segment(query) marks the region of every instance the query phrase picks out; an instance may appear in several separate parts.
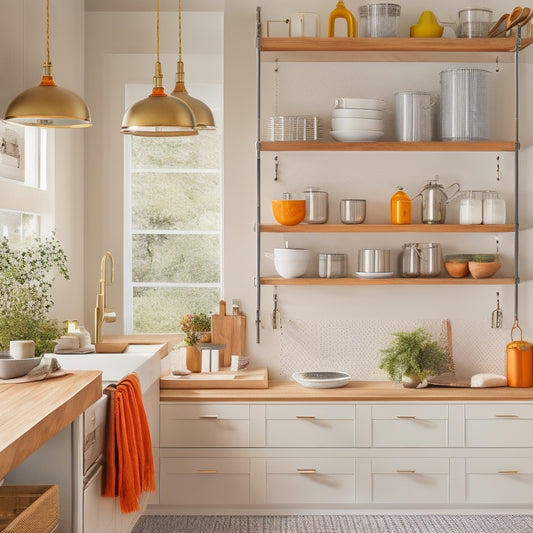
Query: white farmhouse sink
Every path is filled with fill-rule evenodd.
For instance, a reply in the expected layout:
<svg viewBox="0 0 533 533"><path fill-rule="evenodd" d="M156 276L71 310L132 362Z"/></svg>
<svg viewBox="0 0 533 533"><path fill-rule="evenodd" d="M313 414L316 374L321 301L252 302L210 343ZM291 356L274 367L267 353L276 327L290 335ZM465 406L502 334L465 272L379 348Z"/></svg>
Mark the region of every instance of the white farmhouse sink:
<svg viewBox="0 0 533 533"><path fill-rule="evenodd" d="M103 387L111 383L116 383L132 372L136 372L140 380L142 392L144 393L146 389L160 377L161 369L160 352L164 344L157 345L129 345L123 353L62 354L45 354L56 358L63 369L67 370L102 370Z"/></svg>

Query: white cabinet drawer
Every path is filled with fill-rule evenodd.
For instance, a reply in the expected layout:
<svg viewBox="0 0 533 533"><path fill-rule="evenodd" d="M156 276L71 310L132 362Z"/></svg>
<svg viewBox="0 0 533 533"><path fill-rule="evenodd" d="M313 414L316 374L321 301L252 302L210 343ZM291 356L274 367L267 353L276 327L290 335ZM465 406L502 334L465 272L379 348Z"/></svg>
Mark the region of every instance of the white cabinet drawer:
<svg viewBox="0 0 533 533"><path fill-rule="evenodd" d="M160 458L160 503L166 505L207 505L246 504L250 502L250 467L248 459L240 458Z"/></svg>
<svg viewBox="0 0 533 533"><path fill-rule="evenodd" d="M533 458L466 458L466 502L471 503L520 504L533 504Z"/></svg>
<svg viewBox="0 0 533 533"><path fill-rule="evenodd" d="M160 408L160 447L249 447L249 407L245 405L224 405L210 404L188 405L162 404Z"/></svg>
<svg viewBox="0 0 533 533"><path fill-rule="evenodd" d="M324 504L355 503L355 467L354 458L268 458L266 462L266 503L275 504Z"/></svg>
<svg viewBox="0 0 533 533"><path fill-rule="evenodd" d="M371 497L373 503L424 504L446 504L449 500L449 460L445 458L385 458L371 460Z"/></svg>
<svg viewBox="0 0 533 533"><path fill-rule="evenodd" d="M355 410L353 405L336 405L292 404L290 405L267 405L266 412L266 447L353 447L355 443Z"/></svg>
<svg viewBox="0 0 533 533"><path fill-rule="evenodd" d="M521 404L514 402L510 403L473 404L465 404L465 419L503 419L508 418L533 419L533 404Z"/></svg>
<svg viewBox="0 0 533 533"><path fill-rule="evenodd" d="M448 447L448 405L413 405L406 403L391 405L372 405L372 446L377 447Z"/></svg>

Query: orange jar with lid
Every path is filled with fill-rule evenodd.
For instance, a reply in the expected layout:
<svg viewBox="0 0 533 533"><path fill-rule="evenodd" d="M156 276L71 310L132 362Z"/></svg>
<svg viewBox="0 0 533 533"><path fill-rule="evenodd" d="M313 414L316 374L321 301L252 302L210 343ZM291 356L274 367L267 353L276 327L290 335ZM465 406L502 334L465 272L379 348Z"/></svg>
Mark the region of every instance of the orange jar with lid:
<svg viewBox="0 0 533 533"><path fill-rule="evenodd" d="M533 343L521 340L519 341L513 341L507 345L506 353L507 365L507 374L508 386L513 387L533 387Z"/></svg>
<svg viewBox="0 0 533 533"><path fill-rule="evenodd" d="M391 224L411 224L411 199L405 192L402 187L398 187L398 191L392 196L390 201L391 213Z"/></svg>

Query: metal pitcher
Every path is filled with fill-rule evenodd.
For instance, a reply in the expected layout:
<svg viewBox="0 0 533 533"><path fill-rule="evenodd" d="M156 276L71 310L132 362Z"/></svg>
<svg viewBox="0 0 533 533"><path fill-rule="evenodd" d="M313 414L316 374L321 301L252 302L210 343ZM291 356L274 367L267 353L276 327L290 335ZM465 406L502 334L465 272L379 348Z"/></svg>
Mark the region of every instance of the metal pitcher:
<svg viewBox="0 0 533 533"><path fill-rule="evenodd" d="M429 180L427 184L416 197L422 196L422 222L426 224L440 224L445 223L446 211L446 204L458 195L461 186L456 182L445 189L436 179L433 180ZM456 188L455 192L449 192L454 187Z"/></svg>

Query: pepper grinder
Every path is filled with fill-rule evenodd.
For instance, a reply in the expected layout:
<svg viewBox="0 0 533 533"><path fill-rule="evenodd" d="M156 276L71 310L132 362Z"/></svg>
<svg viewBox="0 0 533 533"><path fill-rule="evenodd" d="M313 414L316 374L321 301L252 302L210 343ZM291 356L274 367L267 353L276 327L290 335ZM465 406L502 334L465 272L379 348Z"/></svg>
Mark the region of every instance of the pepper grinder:
<svg viewBox="0 0 533 533"><path fill-rule="evenodd" d="M497 305L496 309L492 312L492 328L502 328L503 322L503 314L500 305L499 296L499 292L496 293L497 297Z"/></svg>

